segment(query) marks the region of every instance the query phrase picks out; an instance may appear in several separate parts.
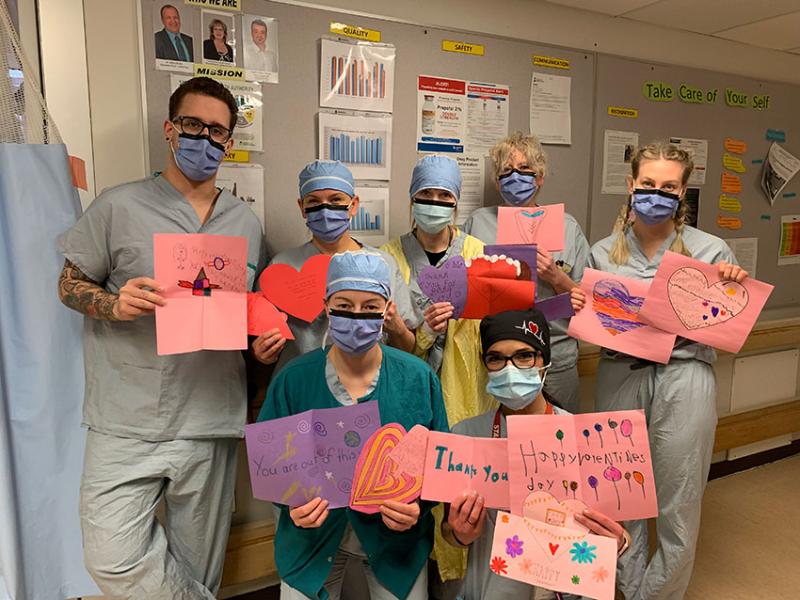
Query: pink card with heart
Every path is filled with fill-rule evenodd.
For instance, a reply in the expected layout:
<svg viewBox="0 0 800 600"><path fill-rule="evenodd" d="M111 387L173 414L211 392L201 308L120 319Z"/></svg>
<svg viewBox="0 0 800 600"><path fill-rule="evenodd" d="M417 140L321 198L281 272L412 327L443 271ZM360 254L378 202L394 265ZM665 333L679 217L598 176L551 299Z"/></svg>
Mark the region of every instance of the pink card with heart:
<svg viewBox="0 0 800 600"><path fill-rule="evenodd" d="M495 574L554 591L563 592L600 600L613 600L615 591L615 573L617 557L617 545L615 539L595 535L583 530L573 529L503 512L498 512L489 567Z"/></svg>
<svg viewBox="0 0 800 600"><path fill-rule="evenodd" d="M586 268L580 286L586 294L586 306L571 318L568 333L572 337L615 351L652 361L666 364L670 358L676 338L675 334L664 331L647 323L641 318L640 310L650 287L650 282L623 277L592 269Z"/></svg>
<svg viewBox="0 0 800 600"><path fill-rule="evenodd" d="M675 253L666 251L642 306L641 315L646 321L662 329L701 343L736 354L746 340L774 287L764 282L748 278L741 283L720 280L718 267Z"/></svg>
<svg viewBox="0 0 800 600"><path fill-rule="evenodd" d="M564 250L564 217L565 211L564 204L554 204L531 207L499 207L498 212L497 244L536 244L538 248L552 252Z"/></svg>

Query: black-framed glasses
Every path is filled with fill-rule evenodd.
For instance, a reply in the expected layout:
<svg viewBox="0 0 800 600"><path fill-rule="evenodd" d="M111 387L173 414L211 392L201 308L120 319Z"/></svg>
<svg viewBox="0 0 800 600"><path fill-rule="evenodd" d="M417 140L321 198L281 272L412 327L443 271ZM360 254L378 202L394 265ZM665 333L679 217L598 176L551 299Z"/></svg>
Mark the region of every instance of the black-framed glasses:
<svg viewBox="0 0 800 600"><path fill-rule="evenodd" d="M516 367L520 369L529 369L535 367L540 354L534 351L526 350L522 350L510 355L506 355L496 352L488 352L482 357L487 370L493 372L502 370L507 365L509 361Z"/></svg>
<svg viewBox="0 0 800 600"><path fill-rule="evenodd" d="M181 132L191 135L201 135L204 129L208 129L208 134L211 140L220 144L224 144L232 137L232 130L217 124L208 124L195 117L187 116L177 116L172 122L179 124Z"/></svg>

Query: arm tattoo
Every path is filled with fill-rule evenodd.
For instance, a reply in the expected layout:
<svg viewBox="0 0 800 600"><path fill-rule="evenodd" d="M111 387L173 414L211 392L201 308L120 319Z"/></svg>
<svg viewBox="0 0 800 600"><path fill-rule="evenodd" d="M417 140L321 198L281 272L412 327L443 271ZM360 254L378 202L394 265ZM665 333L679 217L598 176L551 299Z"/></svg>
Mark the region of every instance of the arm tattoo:
<svg viewBox="0 0 800 600"><path fill-rule="evenodd" d="M92 318L100 320L115 321L119 320L113 313L114 306L118 299L117 295L105 291L100 285L85 274L69 260L66 260L59 280L59 297L63 304Z"/></svg>

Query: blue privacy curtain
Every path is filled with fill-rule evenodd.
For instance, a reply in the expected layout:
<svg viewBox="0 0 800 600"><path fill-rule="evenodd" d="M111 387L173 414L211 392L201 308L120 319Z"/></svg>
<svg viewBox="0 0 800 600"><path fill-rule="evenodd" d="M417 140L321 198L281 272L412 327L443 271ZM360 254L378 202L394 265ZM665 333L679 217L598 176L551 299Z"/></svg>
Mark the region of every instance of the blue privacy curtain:
<svg viewBox="0 0 800 600"><path fill-rule="evenodd" d="M53 600L99 593L83 567L78 505L85 432L80 426L83 388L82 316L59 303L56 283L64 262L56 247L56 237L74 223L82 210L71 181L64 145L0 143L0 600Z"/></svg>

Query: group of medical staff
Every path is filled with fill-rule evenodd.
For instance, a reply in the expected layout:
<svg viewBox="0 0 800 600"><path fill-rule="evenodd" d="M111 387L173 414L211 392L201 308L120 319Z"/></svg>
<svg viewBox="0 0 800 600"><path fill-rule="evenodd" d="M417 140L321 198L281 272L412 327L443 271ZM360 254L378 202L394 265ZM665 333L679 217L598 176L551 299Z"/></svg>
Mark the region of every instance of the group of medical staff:
<svg viewBox="0 0 800 600"><path fill-rule="evenodd" d="M86 394L83 419L88 434L81 488L80 514L86 566L106 597L212 599L220 586L235 483L237 444L243 435L247 402L245 357L240 351L203 351L158 357L153 311L164 304L164 283L153 279L153 233L209 233L248 239L248 287L253 289L268 261L261 225L247 206L215 183L217 168L231 146L238 106L224 85L202 76L183 83L171 96L162 134L170 152L161 174L104 191L58 242L66 260L59 284L61 302L85 315ZM269 382L258 420L276 419L311 409L377 401L382 421L480 437L505 437L507 415L579 412L578 343L567 335L567 318L549 322L536 308L490 315L481 320L455 319L451 303L430 301L417 282L422 269L460 255L469 263L497 238L498 207L484 207L469 215L463 228L455 227L462 177L454 159L436 155L423 157L413 168L409 189L412 229L380 248L367 247L352 236L348 226L359 205L351 172L340 162L312 161L299 172L297 209L311 234L311 241L276 254L270 262L300 268L312 255L330 255L323 312L311 323L288 316L294 340L286 340L276 328L254 338L245 354L269 367ZM345 566L355 564L373 599L531 598L532 586L496 575L489 568L495 514L476 493L455 491L451 504L386 502L374 516L329 506L325 499L313 498L299 506L276 505L275 557L283 598L349 598ZM590 509L577 519L596 534L615 538L619 549L618 588L626 600L677 600L684 596L691 573L716 424L714 350L679 337L668 364L657 364L603 349L594 394L594 410L646 410L659 510L654 554L650 556L646 521L619 523ZM565 214L563 252L537 251L537 300L568 292L576 311L588 301L579 284L585 267L647 281L653 278L666 249L717 265L721 278L741 282L746 276L723 240L685 224L685 194L693 163L687 153L663 141L640 147L632 157L628 197L610 235L590 247L576 219ZM507 206L534 207L548 176L546 155L535 137L514 133L491 150L497 189ZM158 504L166 506L162 522L155 517Z"/></svg>

